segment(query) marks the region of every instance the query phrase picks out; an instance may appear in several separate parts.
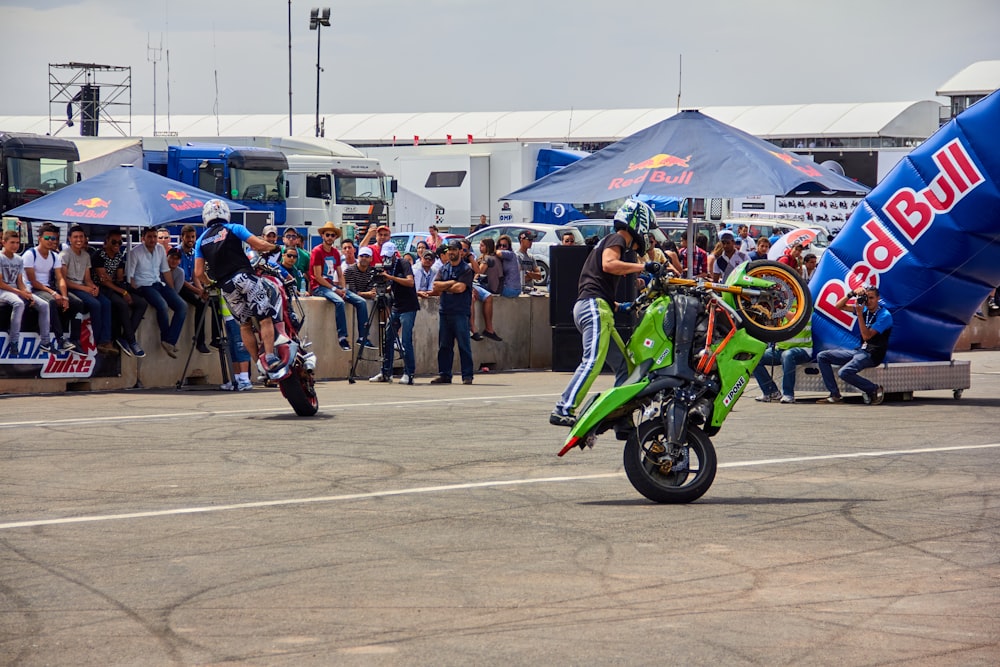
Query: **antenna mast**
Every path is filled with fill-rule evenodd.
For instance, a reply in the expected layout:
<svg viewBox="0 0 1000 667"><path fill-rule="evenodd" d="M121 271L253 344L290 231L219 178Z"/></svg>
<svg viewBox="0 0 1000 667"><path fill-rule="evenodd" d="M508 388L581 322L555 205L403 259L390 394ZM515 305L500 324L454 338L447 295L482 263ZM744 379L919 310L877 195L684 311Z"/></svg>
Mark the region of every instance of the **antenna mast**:
<svg viewBox="0 0 1000 667"><path fill-rule="evenodd" d="M682 54L679 54L679 64L678 83L677 106L676 110L679 114L681 103L681 94L682 72Z"/></svg>
<svg viewBox="0 0 1000 667"><path fill-rule="evenodd" d="M147 33L147 61L153 63L153 134L156 135L157 106L156 97L156 77L157 63L161 60L162 42L162 33L160 36L160 46L155 48L151 46L149 33Z"/></svg>

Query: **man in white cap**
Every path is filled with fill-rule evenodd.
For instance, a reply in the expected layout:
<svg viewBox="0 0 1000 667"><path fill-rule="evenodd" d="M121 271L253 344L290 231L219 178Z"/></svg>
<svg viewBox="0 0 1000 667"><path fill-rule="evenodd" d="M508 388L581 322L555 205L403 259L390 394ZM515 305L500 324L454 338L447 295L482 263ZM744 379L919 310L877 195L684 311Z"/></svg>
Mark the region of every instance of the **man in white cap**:
<svg viewBox="0 0 1000 667"><path fill-rule="evenodd" d="M376 295L374 285L376 270L372 264L373 250L366 246L359 250L357 264L349 267L343 272L347 289L343 300L352 304L355 309L358 331L358 344L369 348L374 347L368 338L369 315L366 299L374 300Z"/></svg>

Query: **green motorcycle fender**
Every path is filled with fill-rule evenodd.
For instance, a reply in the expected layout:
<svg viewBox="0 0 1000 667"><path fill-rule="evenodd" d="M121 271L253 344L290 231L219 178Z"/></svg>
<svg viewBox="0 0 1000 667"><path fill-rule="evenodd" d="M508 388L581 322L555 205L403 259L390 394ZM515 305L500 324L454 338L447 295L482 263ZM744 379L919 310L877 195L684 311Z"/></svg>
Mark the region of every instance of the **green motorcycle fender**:
<svg viewBox="0 0 1000 667"><path fill-rule="evenodd" d="M717 364L721 389L714 401L713 410L710 422L711 426L720 427L748 385L754 371L766 348L766 344L752 337L740 328L735 334L733 338L717 357Z"/></svg>
<svg viewBox="0 0 1000 667"><path fill-rule="evenodd" d="M562 456L572 448L577 446L613 412L634 399L640 392L648 386L649 380L644 377L636 383L614 387L598 395L585 406L582 413L573 427L562 449L558 455Z"/></svg>

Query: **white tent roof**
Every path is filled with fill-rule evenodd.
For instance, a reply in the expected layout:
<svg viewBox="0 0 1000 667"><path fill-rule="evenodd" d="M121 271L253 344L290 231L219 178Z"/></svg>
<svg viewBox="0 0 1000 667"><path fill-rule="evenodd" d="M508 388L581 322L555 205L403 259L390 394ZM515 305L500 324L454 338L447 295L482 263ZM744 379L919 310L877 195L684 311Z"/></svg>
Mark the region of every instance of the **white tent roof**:
<svg viewBox="0 0 1000 667"><path fill-rule="evenodd" d="M992 60L990 61L980 61L972 64L962 70L947 81L936 91L937 95L947 97L961 95L976 95L990 93L1000 88L1000 60Z"/></svg>
<svg viewBox="0 0 1000 667"><path fill-rule="evenodd" d="M477 142L512 141L615 141L675 114L672 108L637 109L555 110L546 111L329 114L323 116L325 135L355 145L411 143L416 135L421 142L444 143L449 134L455 143L465 142L468 134ZM700 107L703 113L761 138L770 139L802 137L929 137L938 127L939 102L926 100L906 102ZM237 136L286 136L288 124L288 115L258 114L254 115L172 115L169 129L180 137ZM48 118L37 116L0 116L0 130L45 134L49 132ZM296 113L293 117L295 137L314 137L315 116ZM131 136L150 136L154 134L152 116L132 116ZM69 138L77 132L76 128L52 127L53 134ZM157 131L167 130L166 117L157 117ZM101 124L104 135L112 134L107 124Z"/></svg>

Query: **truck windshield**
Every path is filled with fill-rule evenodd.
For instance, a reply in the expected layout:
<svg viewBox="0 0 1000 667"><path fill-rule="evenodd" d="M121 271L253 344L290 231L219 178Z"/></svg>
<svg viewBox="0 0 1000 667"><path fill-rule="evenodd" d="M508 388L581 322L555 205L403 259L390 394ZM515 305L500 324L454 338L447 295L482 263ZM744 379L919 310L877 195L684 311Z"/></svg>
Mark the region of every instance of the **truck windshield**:
<svg viewBox="0 0 1000 667"><path fill-rule="evenodd" d="M383 189L383 180L377 176L365 177L342 176L336 175L335 179L336 197L337 203L351 204L356 203L364 203L385 200Z"/></svg>
<svg viewBox="0 0 1000 667"><path fill-rule="evenodd" d="M19 158L7 158L7 192L16 193L41 195L63 188L75 181L74 164L65 160L46 158L35 159Z"/></svg>
<svg viewBox="0 0 1000 667"><path fill-rule="evenodd" d="M231 174L232 200L245 200L277 202L283 202L285 198L284 173L280 170L253 170L233 168Z"/></svg>

